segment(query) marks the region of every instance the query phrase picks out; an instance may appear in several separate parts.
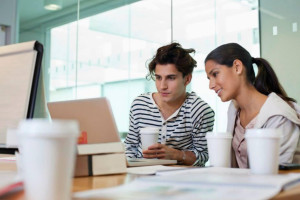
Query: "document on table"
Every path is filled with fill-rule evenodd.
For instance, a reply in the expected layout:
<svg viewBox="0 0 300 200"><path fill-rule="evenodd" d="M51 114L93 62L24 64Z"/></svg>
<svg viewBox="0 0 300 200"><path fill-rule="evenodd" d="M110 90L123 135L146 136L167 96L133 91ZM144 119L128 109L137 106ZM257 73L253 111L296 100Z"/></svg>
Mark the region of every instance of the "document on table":
<svg viewBox="0 0 300 200"><path fill-rule="evenodd" d="M185 170L189 168L185 167L176 167L172 166L156 165L152 165L154 166L149 166L133 167L127 168L127 173L133 174L146 175L152 175L163 172L171 172L179 170Z"/></svg>
<svg viewBox="0 0 300 200"><path fill-rule="evenodd" d="M0 199L3 199L7 193L11 193L12 192L21 190L23 187L23 183L19 177L17 173L18 172L12 171L0 171Z"/></svg>
<svg viewBox="0 0 300 200"><path fill-rule="evenodd" d="M10 156L12 157L0 157L0 162L2 161L11 162L9 161L14 162L16 161L16 157L14 156Z"/></svg>
<svg viewBox="0 0 300 200"><path fill-rule="evenodd" d="M174 171L173 175L171 175L144 177L139 178L128 184L112 188L86 191L74 193L74 197L82 199L95 198L102 198L132 200L149 200L151 199L162 200L173 199L171 200L187 199L191 199L195 200L200 199L229 199L234 200L247 199L251 200L262 199L270 199L291 183L294 185L299 184L300 178L300 174L263 175L252 175L249 170L245 169L221 168L203 168L188 170L182 170Z"/></svg>

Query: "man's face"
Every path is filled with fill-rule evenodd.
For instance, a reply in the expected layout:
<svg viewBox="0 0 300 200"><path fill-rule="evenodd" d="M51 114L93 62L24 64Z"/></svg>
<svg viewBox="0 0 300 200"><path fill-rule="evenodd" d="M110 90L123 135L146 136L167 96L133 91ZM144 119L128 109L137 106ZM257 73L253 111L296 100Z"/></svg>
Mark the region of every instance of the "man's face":
<svg viewBox="0 0 300 200"><path fill-rule="evenodd" d="M186 86L190 83L191 79L191 74L187 75L184 78L181 72L179 72L174 64L168 64L160 65L162 64L157 64L155 68L155 81L157 90L160 97L163 102L170 103L176 103L176 101L181 101L184 96L185 99L186 91Z"/></svg>

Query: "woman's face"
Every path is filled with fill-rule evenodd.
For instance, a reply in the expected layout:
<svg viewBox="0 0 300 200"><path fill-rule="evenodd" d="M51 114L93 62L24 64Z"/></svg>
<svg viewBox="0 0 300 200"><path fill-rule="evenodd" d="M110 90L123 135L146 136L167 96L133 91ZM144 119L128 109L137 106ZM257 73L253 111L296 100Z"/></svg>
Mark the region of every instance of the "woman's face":
<svg viewBox="0 0 300 200"><path fill-rule="evenodd" d="M205 69L207 76L209 80L209 88L215 91L224 103L225 102L235 98L237 96L240 83L239 74L238 70L235 66L229 67L225 65L221 65L212 60L208 60L205 64Z"/></svg>

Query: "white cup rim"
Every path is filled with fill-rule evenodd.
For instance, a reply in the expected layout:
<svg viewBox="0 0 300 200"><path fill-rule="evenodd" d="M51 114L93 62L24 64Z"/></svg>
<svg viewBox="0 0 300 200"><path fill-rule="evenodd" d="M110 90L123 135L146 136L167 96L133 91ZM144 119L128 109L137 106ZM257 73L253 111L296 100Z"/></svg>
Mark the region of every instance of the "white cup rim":
<svg viewBox="0 0 300 200"><path fill-rule="evenodd" d="M155 133L155 134L159 132L160 129L157 127L142 127L144 128L140 128L140 133L143 134L151 134Z"/></svg>
<svg viewBox="0 0 300 200"><path fill-rule="evenodd" d="M79 126L77 121L75 120L53 120L51 121L47 119L29 119L25 120L22 120L19 124L17 131L18 137L25 137L46 138L61 138L78 137L79 135Z"/></svg>
<svg viewBox="0 0 300 200"><path fill-rule="evenodd" d="M282 136L281 132L277 129L247 129L245 134L245 138L282 138Z"/></svg>
<svg viewBox="0 0 300 200"><path fill-rule="evenodd" d="M139 134L146 135L153 135L160 134L158 132L154 132L142 133L142 132Z"/></svg>
<svg viewBox="0 0 300 200"><path fill-rule="evenodd" d="M217 139L219 138L221 139L226 138L230 139L232 138L232 134L228 132L207 132L206 134L206 138L213 138Z"/></svg>

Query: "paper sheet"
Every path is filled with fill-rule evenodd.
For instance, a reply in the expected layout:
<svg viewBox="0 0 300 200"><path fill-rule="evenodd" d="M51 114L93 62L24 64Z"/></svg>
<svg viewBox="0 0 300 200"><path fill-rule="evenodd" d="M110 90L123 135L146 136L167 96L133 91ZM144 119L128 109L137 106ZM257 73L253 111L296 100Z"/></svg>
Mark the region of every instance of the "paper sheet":
<svg viewBox="0 0 300 200"><path fill-rule="evenodd" d="M213 168L201 168L203 169L184 170L182 173L174 175L157 176L145 177L139 178L128 184L122 186L106 189L93 190L75 193L73 197L82 199L95 198L102 198L132 200L164 200L191 199L195 200L202 199L217 199L215 200L224 199L236 200L245 199L253 200L260 199L269 199L273 197L281 191L285 184L294 180L300 180L300 174L294 174L272 175L267 176L251 175L248 170L241 169Z"/></svg>
<svg viewBox="0 0 300 200"><path fill-rule="evenodd" d="M0 200L6 194L10 192L17 191L23 188L23 184L20 178L17 173L18 172L12 171L0 171Z"/></svg>
<svg viewBox="0 0 300 200"><path fill-rule="evenodd" d="M127 173L133 174L146 175L153 175L157 173L169 172L173 172L179 170L183 170L187 168L183 167L175 167L171 166L157 165L153 165L155 166L151 166L133 167L127 168Z"/></svg>

